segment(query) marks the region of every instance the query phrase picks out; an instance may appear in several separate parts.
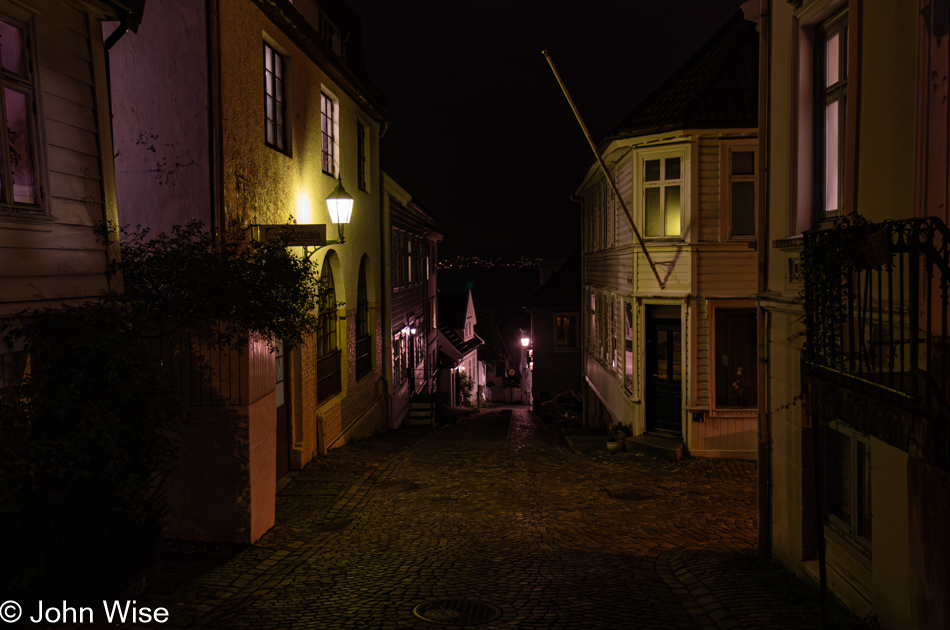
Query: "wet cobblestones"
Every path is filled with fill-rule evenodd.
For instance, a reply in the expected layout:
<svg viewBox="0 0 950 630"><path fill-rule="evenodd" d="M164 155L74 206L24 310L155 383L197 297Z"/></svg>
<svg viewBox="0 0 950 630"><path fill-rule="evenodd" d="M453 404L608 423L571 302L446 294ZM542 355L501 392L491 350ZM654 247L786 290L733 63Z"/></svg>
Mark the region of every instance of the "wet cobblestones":
<svg viewBox="0 0 950 630"><path fill-rule="evenodd" d="M177 546L143 600L168 607L171 617L165 628L430 628L449 627L417 618L412 609L425 602L444 598L485 602L501 609L501 618L477 628L580 629L626 628L659 629L796 628L794 615L772 594L756 584L752 570L742 566L741 558L755 547L755 463L723 460L690 459L674 463L628 453L609 456L570 453L556 433L523 410L491 411L440 429L406 429L338 448L295 475L278 497L277 525L251 548Z"/></svg>

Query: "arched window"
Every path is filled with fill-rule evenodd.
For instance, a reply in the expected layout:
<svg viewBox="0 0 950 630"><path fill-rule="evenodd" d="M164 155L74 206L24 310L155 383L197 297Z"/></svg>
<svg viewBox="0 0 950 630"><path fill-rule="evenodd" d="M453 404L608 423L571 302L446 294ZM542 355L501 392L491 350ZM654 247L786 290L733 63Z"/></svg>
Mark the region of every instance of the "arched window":
<svg viewBox="0 0 950 630"><path fill-rule="evenodd" d="M337 335L337 310L335 290L332 270L329 260L325 260L323 267L321 278L327 289L320 306L319 327L316 336L317 382L317 402L323 402L341 391L341 353L338 348Z"/></svg>
<svg viewBox="0 0 950 630"><path fill-rule="evenodd" d="M360 267L359 274L357 294L356 325L356 377L359 378L372 369L372 341L369 311L366 271L367 261L364 259Z"/></svg>

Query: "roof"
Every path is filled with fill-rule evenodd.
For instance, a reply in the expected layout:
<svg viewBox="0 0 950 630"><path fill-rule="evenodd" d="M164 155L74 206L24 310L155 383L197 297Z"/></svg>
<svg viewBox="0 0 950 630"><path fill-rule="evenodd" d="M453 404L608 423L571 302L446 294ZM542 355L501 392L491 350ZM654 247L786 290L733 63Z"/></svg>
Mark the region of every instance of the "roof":
<svg viewBox="0 0 950 630"><path fill-rule="evenodd" d="M581 259L579 248L552 277L526 297L523 306L528 310L555 308L568 308L579 309L581 297Z"/></svg>
<svg viewBox="0 0 950 630"><path fill-rule="evenodd" d="M443 325L453 329L464 329L470 292L451 292L439 291L438 296L438 316L441 328Z"/></svg>
<svg viewBox="0 0 950 630"><path fill-rule="evenodd" d="M467 341L463 341L461 336L457 331L444 325L439 325L439 331L442 336L459 355L458 359L463 357L473 350L483 345L483 340L478 335L474 335ZM452 354L445 353L449 356Z"/></svg>
<svg viewBox="0 0 950 630"><path fill-rule="evenodd" d="M758 36L756 24L744 19L741 10L722 27L670 77L628 113L610 130L607 140L631 137L675 129L700 128L736 128L757 126L758 70Z"/></svg>

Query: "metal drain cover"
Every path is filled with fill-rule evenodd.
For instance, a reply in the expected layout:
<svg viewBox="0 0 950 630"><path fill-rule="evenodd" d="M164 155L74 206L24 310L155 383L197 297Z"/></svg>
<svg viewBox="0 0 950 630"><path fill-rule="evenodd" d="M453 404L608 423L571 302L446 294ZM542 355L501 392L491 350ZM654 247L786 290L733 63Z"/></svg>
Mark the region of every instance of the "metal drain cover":
<svg viewBox="0 0 950 630"><path fill-rule="evenodd" d="M496 606L482 602L463 599L444 599L419 604L413 609L413 613L422 620L438 623L453 625L478 625L488 623L497 619L502 615L502 611Z"/></svg>
<svg viewBox="0 0 950 630"><path fill-rule="evenodd" d="M380 493L400 493L415 489L417 487L415 483L400 481L396 481L394 482L388 482L377 485L373 487L373 491Z"/></svg>
<svg viewBox="0 0 950 630"><path fill-rule="evenodd" d="M621 491L608 493L610 497L618 500L631 501L640 501L649 500L656 497L653 493L646 491L634 489L627 489Z"/></svg>

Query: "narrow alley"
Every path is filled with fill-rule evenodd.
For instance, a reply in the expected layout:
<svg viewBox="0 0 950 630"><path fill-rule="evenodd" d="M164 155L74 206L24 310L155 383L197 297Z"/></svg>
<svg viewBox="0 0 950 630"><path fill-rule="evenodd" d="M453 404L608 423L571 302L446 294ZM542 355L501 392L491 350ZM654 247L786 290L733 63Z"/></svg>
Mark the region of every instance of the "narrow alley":
<svg viewBox="0 0 950 630"><path fill-rule="evenodd" d="M175 550L142 601L167 606L171 616L166 626L197 628L419 628L473 626L492 628L809 628L797 612L759 585L749 563L755 540L754 462L695 458L673 463L627 453L604 462L566 450L555 431L523 409L497 409L437 429L409 428L340 447L296 474L278 495L277 525L256 544L215 558L211 547Z"/></svg>

